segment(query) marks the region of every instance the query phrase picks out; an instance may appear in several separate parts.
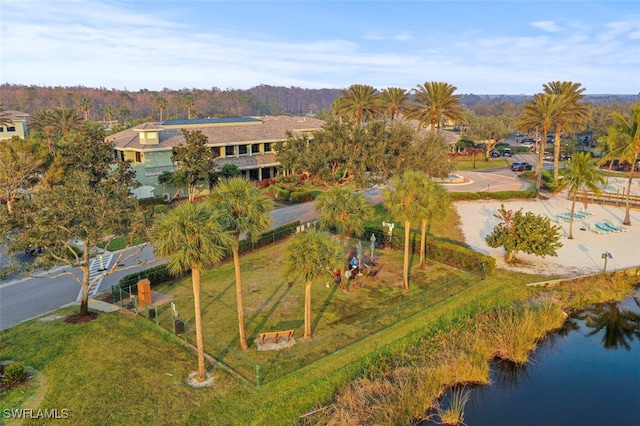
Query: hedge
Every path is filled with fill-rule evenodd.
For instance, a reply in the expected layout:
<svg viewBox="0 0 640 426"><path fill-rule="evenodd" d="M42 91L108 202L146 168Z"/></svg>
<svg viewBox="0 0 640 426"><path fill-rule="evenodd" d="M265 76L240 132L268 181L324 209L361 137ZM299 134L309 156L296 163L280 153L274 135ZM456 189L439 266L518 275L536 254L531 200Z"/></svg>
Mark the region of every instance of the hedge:
<svg viewBox="0 0 640 426"><path fill-rule="evenodd" d="M453 192L449 194L451 199L454 201L475 200L492 199L498 200L517 199L523 199L537 198L538 194L536 190L526 190L524 191L508 191L488 192L484 191L474 192Z"/></svg>
<svg viewBox="0 0 640 426"><path fill-rule="evenodd" d="M169 273L166 263L151 268L127 275L120 279L119 283L111 288L113 289L118 287L132 294L137 294L137 282L146 278L150 280L152 286L168 281L174 277ZM240 241L239 252L244 253L275 242L295 233L301 222L297 221L276 228L261 235L255 243L245 239ZM230 258L232 255L229 250L225 258Z"/></svg>
<svg viewBox="0 0 640 426"><path fill-rule="evenodd" d="M483 254L461 245L430 237L427 237L426 241L425 254L428 259L470 272L477 273L481 272L487 275L491 274L495 271L496 263L495 258ZM376 235L376 243L389 243L388 232L388 228L381 228L374 227L365 229L365 238L370 239L372 233ZM404 230L401 228L395 228L390 243L391 247L399 248L404 246ZM418 254L420 247L420 233L413 231L411 233L411 249L414 254Z"/></svg>

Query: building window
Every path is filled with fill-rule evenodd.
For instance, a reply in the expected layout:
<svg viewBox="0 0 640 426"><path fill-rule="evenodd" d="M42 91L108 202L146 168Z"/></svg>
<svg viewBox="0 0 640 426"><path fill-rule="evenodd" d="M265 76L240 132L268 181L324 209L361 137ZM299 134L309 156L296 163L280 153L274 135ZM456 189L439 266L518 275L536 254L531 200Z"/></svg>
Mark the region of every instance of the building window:
<svg viewBox="0 0 640 426"><path fill-rule="evenodd" d="M236 155L235 154L235 146L226 146L225 149L225 156L227 157Z"/></svg>
<svg viewBox="0 0 640 426"><path fill-rule="evenodd" d="M8 126L7 129L7 131L11 132L15 132L16 131L16 127L14 126Z"/></svg>
<svg viewBox="0 0 640 426"><path fill-rule="evenodd" d="M255 154L260 153L260 145L258 144L252 144L251 149L252 154Z"/></svg>
<svg viewBox="0 0 640 426"><path fill-rule="evenodd" d="M264 150L265 154L267 152L272 152L271 143L264 143Z"/></svg>
<svg viewBox="0 0 640 426"><path fill-rule="evenodd" d="M238 154L241 155L246 155L248 152L247 145L239 145L238 148Z"/></svg>
<svg viewBox="0 0 640 426"><path fill-rule="evenodd" d="M141 152L137 151L135 151L135 162L137 163L141 163L142 159L141 161Z"/></svg>
<svg viewBox="0 0 640 426"><path fill-rule="evenodd" d="M0 132L4 132L4 127L0 126Z"/></svg>
<svg viewBox="0 0 640 426"><path fill-rule="evenodd" d="M220 157L220 147L211 147L211 151L215 157Z"/></svg>

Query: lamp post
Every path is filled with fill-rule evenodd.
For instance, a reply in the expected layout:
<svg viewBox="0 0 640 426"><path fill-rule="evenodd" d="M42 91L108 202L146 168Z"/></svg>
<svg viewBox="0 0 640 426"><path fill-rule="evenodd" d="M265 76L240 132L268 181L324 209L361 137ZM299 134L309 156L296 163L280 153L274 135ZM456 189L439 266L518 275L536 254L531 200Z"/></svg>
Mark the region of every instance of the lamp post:
<svg viewBox="0 0 640 426"><path fill-rule="evenodd" d="M372 232L370 239L371 243L370 250L370 262L373 262L374 256L374 251L376 239L375 234Z"/></svg>
<svg viewBox="0 0 640 426"><path fill-rule="evenodd" d="M395 223L383 222L382 225L388 227L389 229L388 233L389 237L389 247L391 247L392 237L393 230L395 226Z"/></svg>
<svg viewBox="0 0 640 426"><path fill-rule="evenodd" d="M606 273L608 259L612 259L612 256L610 252L603 252L601 256L604 261L603 273Z"/></svg>

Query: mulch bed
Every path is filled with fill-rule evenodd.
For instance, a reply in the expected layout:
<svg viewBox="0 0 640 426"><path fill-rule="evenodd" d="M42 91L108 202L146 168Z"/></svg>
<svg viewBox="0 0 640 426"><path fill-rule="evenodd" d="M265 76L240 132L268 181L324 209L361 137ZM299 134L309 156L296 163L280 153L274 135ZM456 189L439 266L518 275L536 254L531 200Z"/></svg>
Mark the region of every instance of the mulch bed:
<svg viewBox="0 0 640 426"><path fill-rule="evenodd" d="M76 314L71 315L65 319L65 322L72 324L80 324L90 322L96 319L97 319L98 315L96 312L91 311L86 315L82 315L78 313Z"/></svg>

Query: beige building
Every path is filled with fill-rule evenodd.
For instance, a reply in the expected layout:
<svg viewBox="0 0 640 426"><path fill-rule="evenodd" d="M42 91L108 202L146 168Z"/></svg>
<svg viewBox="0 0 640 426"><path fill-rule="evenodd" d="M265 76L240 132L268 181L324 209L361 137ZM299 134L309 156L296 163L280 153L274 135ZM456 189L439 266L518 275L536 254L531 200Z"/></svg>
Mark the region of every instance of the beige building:
<svg viewBox="0 0 640 426"><path fill-rule="evenodd" d="M136 173L136 179L143 185L135 194L140 198L162 195L166 199L170 199L178 188L163 187L158 181L157 177L165 171L174 172L174 165L171 159L173 148L185 142L181 130L198 130L208 138L208 145L217 157L216 161L218 169L229 163L237 165L242 176L253 181L259 181L277 176L279 164L276 158L275 143L286 140L288 130L297 136L310 134L324 126L324 121L309 117L267 116L260 117L215 118L184 120L171 120L155 123L145 123L112 135L107 139L113 142L116 156L124 160L131 160L133 169ZM209 186L204 182L200 191L206 192Z"/></svg>
<svg viewBox="0 0 640 426"><path fill-rule="evenodd" d="M11 110L1 112L3 119L8 119L9 122L3 122L0 126L0 140L11 139L14 135L24 139L27 133L27 120L29 115L23 112Z"/></svg>

